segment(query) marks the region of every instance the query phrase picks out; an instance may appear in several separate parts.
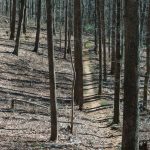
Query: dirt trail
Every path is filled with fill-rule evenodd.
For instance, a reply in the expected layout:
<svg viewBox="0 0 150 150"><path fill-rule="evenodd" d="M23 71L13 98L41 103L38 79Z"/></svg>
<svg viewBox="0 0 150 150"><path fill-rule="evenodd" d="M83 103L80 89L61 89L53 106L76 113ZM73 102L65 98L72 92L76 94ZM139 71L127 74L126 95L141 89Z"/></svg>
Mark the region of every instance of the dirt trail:
<svg viewBox="0 0 150 150"><path fill-rule="evenodd" d="M84 98L89 97L93 97L91 96L97 95L97 89L95 89L92 83L93 83L93 75L91 69L91 65L89 51L90 50L86 49L83 52L83 65L84 79L87 89L86 87L86 91L84 88ZM94 100L89 102L85 101L84 108L85 109L90 109L95 108L100 106L100 99L96 99L98 100Z"/></svg>

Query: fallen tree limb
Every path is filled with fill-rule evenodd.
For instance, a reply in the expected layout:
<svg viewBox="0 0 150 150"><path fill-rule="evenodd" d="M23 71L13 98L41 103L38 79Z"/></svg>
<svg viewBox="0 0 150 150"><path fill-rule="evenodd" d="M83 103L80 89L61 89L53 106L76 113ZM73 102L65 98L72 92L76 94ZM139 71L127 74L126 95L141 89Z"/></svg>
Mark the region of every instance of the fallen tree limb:
<svg viewBox="0 0 150 150"><path fill-rule="evenodd" d="M21 103L25 103L35 106L42 107L48 109L48 107L46 106L35 103L23 100L15 99L14 98L11 102L11 109L14 109L15 102Z"/></svg>

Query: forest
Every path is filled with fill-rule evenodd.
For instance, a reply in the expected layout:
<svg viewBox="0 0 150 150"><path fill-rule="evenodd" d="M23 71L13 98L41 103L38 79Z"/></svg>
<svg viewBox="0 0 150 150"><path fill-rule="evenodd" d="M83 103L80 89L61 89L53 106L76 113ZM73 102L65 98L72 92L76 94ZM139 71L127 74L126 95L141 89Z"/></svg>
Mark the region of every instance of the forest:
<svg viewBox="0 0 150 150"><path fill-rule="evenodd" d="M0 150L150 150L150 46L150 0L0 0Z"/></svg>

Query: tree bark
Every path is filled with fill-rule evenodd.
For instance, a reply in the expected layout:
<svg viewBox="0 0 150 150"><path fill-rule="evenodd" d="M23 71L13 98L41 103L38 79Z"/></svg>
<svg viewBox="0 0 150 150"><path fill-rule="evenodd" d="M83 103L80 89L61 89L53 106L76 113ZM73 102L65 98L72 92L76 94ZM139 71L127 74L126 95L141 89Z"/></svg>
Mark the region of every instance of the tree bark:
<svg viewBox="0 0 150 150"><path fill-rule="evenodd" d="M107 79L107 66L106 51L106 37L105 33L106 35L105 30L105 0L101 0L101 17L102 31L102 37L103 51L103 71L104 81L108 80Z"/></svg>
<svg viewBox="0 0 150 150"><path fill-rule="evenodd" d="M94 38L95 42L94 40L95 44L95 46L94 49L96 55L97 53L97 46L98 48L97 41L97 10L96 12L97 5L96 0L94 1L95 3L95 8L94 17L95 29L94 36L95 40Z"/></svg>
<svg viewBox="0 0 150 150"><path fill-rule="evenodd" d="M138 51L139 43L139 21L138 4L138 0L128 0L126 1L125 2L125 60L124 89L124 97L123 126L122 146L122 150L139 150L139 118L138 99L138 93L139 89L138 85L139 81L139 49Z"/></svg>
<svg viewBox="0 0 150 150"><path fill-rule="evenodd" d="M12 0L10 0L9 5L10 5L9 14L10 20L9 18L10 22L10 31L11 29L11 25L12 13Z"/></svg>
<svg viewBox="0 0 150 150"><path fill-rule="evenodd" d="M5 0L6 4L6 17L8 14L8 0Z"/></svg>
<svg viewBox="0 0 150 150"><path fill-rule="evenodd" d="M116 35L115 37L116 31L115 33L116 29L115 31L116 27L116 0L113 0L113 5L112 20L112 45L111 60L111 74L114 75L115 71L115 53L116 49L115 45L115 41Z"/></svg>
<svg viewBox="0 0 150 150"><path fill-rule="evenodd" d="M147 25L147 31L146 44L147 48L146 46L146 71L145 76L144 89L144 93L143 106L146 110L147 108L148 103L147 105L148 102L148 94L147 96L148 92L147 93L148 89L149 82L150 70L150 0L148 6L149 7L148 10Z"/></svg>
<svg viewBox="0 0 150 150"><path fill-rule="evenodd" d="M69 54L71 51L71 42L72 28L72 0L69 0L68 6L69 4L68 15L68 47L67 50Z"/></svg>
<svg viewBox="0 0 150 150"><path fill-rule="evenodd" d="M41 0L38 0L37 13L37 26L36 35L35 46L33 52L36 52L37 53L39 46L40 30L41 26Z"/></svg>
<svg viewBox="0 0 150 150"><path fill-rule="evenodd" d="M101 24L100 9L100 4L99 0L96 0L97 6L96 4L97 8L96 6L97 13L97 17L98 31L98 37L99 41L98 39L99 47L99 85L98 94L101 95L102 93L102 51L101 36Z"/></svg>
<svg viewBox="0 0 150 150"><path fill-rule="evenodd" d="M117 21L116 26L117 24L116 29L116 63L115 68L116 66L115 71L115 87L114 102L114 113L113 122L114 124L118 124L119 122L119 117L120 113L119 111L120 95L120 64L121 60L120 47L120 30L121 32L120 27L120 19L121 15L120 17L121 8L120 10L121 6L121 1L119 0L117 0Z"/></svg>
<svg viewBox="0 0 150 150"><path fill-rule="evenodd" d="M50 87L50 95L51 111L51 136L50 140L54 141L57 140L57 110L56 93L56 86L55 79L56 81L55 72L54 58L54 54L53 37L53 9L52 0L46 0L47 19L47 35L48 51L48 55L49 67L49 71Z"/></svg>
<svg viewBox="0 0 150 150"><path fill-rule="evenodd" d="M11 22L11 26L10 29L11 27L10 40L14 40L15 36L15 31L16 17L16 0L13 0L13 3L12 14Z"/></svg>
<svg viewBox="0 0 150 150"><path fill-rule="evenodd" d="M27 1L25 0L24 14L23 21L23 33L26 34L26 30L27 20Z"/></svg>
<svg viewBox="0 0 150 150"><path fill-rule="evenodd" d="M66 59L67 49L67 45L68 35L67 37L68 33L68 0L66 0L65 5L65 44L64 55L64 59Z"/></svg>
<svg viewBox="0 0 150 150"><path fill-rule="evenodd" d="M74 3L74 49L75 65L75 69L76 75L75 86L74 95L75 101L78 105L79 103L79 109L82 110L83 106L83 70L82 53L82 29L81 12L81 1L79 0L75 0Z"/></svg>
<svg viewBox="0 0 150 150"><path fill-rule="evenodd" d="M18 56L18 52L20 39L21 30L22 22L24 14L24 12L25 0L20 1L21 3L21 8L19 12L19 17L18 28L16 37L15 46L13 53L13 54Z"/></svg>

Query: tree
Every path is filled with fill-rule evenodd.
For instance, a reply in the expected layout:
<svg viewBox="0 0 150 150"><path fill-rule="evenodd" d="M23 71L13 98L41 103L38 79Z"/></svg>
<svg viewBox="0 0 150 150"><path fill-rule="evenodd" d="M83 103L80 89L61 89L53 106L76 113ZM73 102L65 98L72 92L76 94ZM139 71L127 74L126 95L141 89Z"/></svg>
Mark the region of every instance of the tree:
<svg viewBox="0 0 150 150"><path fill-rule="evenodd" d="M140 14L139 25L140 23L139 27L140 25L140 30L139 43L139 47L142 48L143 48L143 41L144 37L143 39L144 28L144 24L146 19L145 20L146 16L146 8L147 2L142 0L139 0L139 4Z"/></svg>
<svg viewBox="0 0 150 150"><path fill-rule="evenodd" d="M12 0L10 0L9 3L10 7L9 11L10 15L9 13L10 20L9 18L10 22L10 31L11 29L11 25L12 13Z"/></svg>
<svg viewBox="0 0 150 150"><path fill-rule="evenodd" d="M56 12L55 14L55 0L53 0L52 4L53 2L53 34L55 35L56 34L55 29L55 18L56 20L55 16Z"/></svg>
<svg viewBox="0 0 150 150"><path fill-rule="evenodd" d="M64 59L66 59L67 49L67 44L68 36L67 38L68 30L68 0L66 0L65 3L65 46L64 55Z"/></svg>
<svg viewBox="0 0 150 150"><path fill-rule="evenodd" d="M10 40L14 40L15 35L15 31L16 17L16 0L13 0L13 4L12 13L11 24L10 28L11 30L10 33L11 31L10 36Z"/></svg>
<svg viewBox="0 0 150 150"><path fill-rule="evenodd" d="M100 8L101 12L101 23L102 27L101 25L102 31L102 37L103 51L103 69L104 81L108 80L107 79L107 68L106 64L107 66L106 61L107 61L106 58L106 40L105 33L106 35L105 30L105 0L101 0L100 7L101 5L101 10Z"/></svg>
<svg viewBox="0 0 150 150"><path fill-rule="evenodd" d="M111 25L110 27L111 23L112 18L111 20L112 6L111 7L112 3L112 2L113 1L109 0L108 6L109 10L108 17L108 26L109 24L108 31L108 53L109 55L108 56L110 61L111 55Z"/></svg>
<svg viewBox="0 0 150 150"><path fill-rule="evenodd" d="M6 15L8 15L8 0L5 0L6 4Z"/></svg>
<svg viewBox="0 0 150 150"><path fill-rule="evenodd" d="M62 13L61 0L59 2L59 8L60 6L59 11L59 32L60 44L59 45L61 51L62 48L62 27L63 23L62 18ZM63 3L64 5L64 0Z"/></svg>
<svg viewBox="0 0 150 150"><path fill-rule="evenodd" d="M116 59L115 63L116 61L115 70L115 87L114 102L114 114L113 123L118 124L119 122L119 111L120 95L120 63L121 59L120 48L120 30L121 32L120 27L120 19L121 15L120 17L121 9L120 10L121 6L121 1L119 0L117 0L117 16L116 31Z"/></svg>
<svg viewBox="0 0 150 150"><path fill-rule="evenodd" d="M53 37L53 9L52 0L46 0L47 19L47 35L48 51L48 55L49 67L49 71L50 87L50 95L51 111L51 136L50 140L54 141L57 140L57 108L56 97L56 93L55 72L54 58L54 54Z"/></svg>
<svg viewBox="0 0 150 150"><path fill-rule="evenodd" d="M38 4L37 9L37 26L36 35L35 46L33 52L36 52L37 53L39 45L40 31L41 25L41 21L40 23L41 19L41 0L38 0L38 2L37 6Z"/></svg>
<svg viewBox="0 0 150 150"><path fill-rule="evenodd" d="M20 39L21 27L24 14L24 10L25 2L27 0L21 0L20 3L21 3L21 7L19 13L19 17L18 28L16 37L15 46L13 53L13 54L18 56L18 52Z"/></svg>
<svg viewBox="0 0 150 150"><path fill-rule="evenodd" d="M75 83L74 98L76 103L79 104L79 109L82 110L83 104L83 70L82 53L82 29L81 12L81 1L79 0L75 0L74 3L74 48L75 66L76 78Z"/></svg>
<svg viewBox="0 0 150 150"><path fill-rule="evenodd" d="M99 0L96 0L97 6L96 4L97 16L98 30L98 37L99 41L98 39L99 47L99 85L98 94L101 95L102 91L102 52L101 37L101 24L100 9L100 4Z"/></svg>
<svg viewBox="0 0 150 150"><path fill-rule="evenodd" d="M148 10L147 25L147 30L146 45L146 71L145 76L144 89L144 93L143 106L146 110L147 108L147 101L148 103L147 99L148 87L150 72L150 0L149 2Z"/></svg>
<svg viewBox="0 0 150 150"><path fill-rule="evenodd" d="M71 42L72 28L72 0L69 0L68 6L69 4L68 15L68 48L67 49L69 54L71 51Z"/></svg>
<svg viewBox="0 0 150 150"><path fill-rule="evenodd" d="M24 14L23 21L23 33L26 34L26 30L27 18L27 1L25 0Z"/></svg>
<svg viewBox="0 0 150 150"><path fill-rule="evenodd" d="M138 100L138 93L139 87L138 89L139 75L139 52L138 48L139 44L139 23L138 4L138 0L128 0L126 1L125 2L125 63L124 84L124 100L123 121L123 129L122 146L122 150L138 150L139 148L139 143L138 124L139 119Z"/></svg>
<svg viewBox="0 0 150 150"><path fill-rule="evenodd" d="M97 14L96 7L97 9L97 4L96 0L93 2L95 3L95 7L94 18L95 29L94 36L94 43L95 45L94 50L97 55L97 46L98 48L97 41Z"/></svg>
<svg viewBox="0 0 150 150"><path fill-rule="evenodd" d="M116 35L115 37L116 33L115 31L116 27L116 0L113 0L113 5L112 20L112 45L111 60L111 74L114 75L115 71L115 50L116 52L115 45L115 41Z"/></svg>

